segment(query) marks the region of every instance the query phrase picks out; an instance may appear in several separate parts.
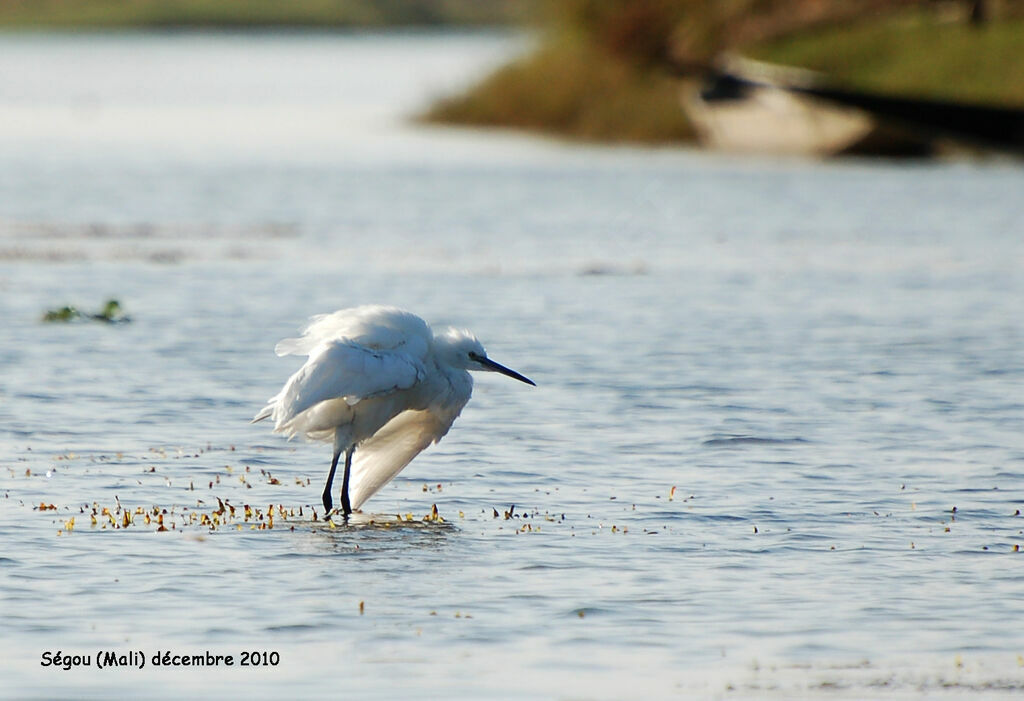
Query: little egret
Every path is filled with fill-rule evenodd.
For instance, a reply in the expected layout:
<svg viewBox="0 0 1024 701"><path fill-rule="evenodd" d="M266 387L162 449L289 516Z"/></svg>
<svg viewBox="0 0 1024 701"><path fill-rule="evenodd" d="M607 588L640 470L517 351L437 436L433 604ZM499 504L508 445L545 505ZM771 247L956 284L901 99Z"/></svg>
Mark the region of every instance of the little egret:
<svg viewBox="0 0 1024 701"><path fill-rule="evenodd" d="M473 381L468 370L497 372L535 386L532 380L489 359L481 343L468 331L448 327L435 333L420 317L393 307L367 305L313 317L300 337L281 340L275 347L276 355L304 355L308 358L252 421L273 418L275 433L333 442L333 458L322 498L327 514L332 513L332 485L340 454L345 453L341 494L342 512L345 518L391 480L431 443L437 443L448 431L471 396Z"/></svg>

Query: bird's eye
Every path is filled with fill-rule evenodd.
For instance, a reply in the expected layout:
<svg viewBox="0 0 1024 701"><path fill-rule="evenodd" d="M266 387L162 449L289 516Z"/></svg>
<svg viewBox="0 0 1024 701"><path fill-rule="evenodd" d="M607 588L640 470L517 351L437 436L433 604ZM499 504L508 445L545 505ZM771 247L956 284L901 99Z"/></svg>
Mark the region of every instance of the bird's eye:
<svg viewBox="0 0 1024 701"><path fill-rule="evenodd" d="M473 351L468 352L468 357L472 360L476 361L480 361L483 357Z"/></svg>

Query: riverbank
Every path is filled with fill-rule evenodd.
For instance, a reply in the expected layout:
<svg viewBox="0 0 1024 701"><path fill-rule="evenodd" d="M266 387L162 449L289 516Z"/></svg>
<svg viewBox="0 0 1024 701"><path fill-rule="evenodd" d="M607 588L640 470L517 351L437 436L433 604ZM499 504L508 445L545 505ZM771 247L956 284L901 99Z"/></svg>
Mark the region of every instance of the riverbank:
<svg viewBox="0 0 1024 701"><path fill-rule="evenodd" d="M492 127L510 127L594 141L621 141L655 143L684 141L694 138L692 128L679 107L678 80L662 69L639 69L628 60L605 51L581 37L565 35L558 41L547 41L536 51L500 69L466 92L443 99L431 107L422 118L429 122Z"/></svg>
<svg viewBox="0 0 1024 701"><path fill-rule="evenodd" d="M979 28L960 22L938 22L924 13L916 12L889 17L883 21L827 29L804 36L797 36L752 48L746 53L758 59L815 70L848 87L879 93L1009 106L1024 106L1024 18L1014 18Z"/></svg>
<svg viewBox="0 0 1024 701"><path fill-rule="evenodd" d="M12 0L0 3L0 29L69 29L73 30L207 28L222 29L277 28L321 28L457 25L481 25L504 24L522 19L524 2L481 3L476 0L411 0L384 2L369 0L291 0L286 3L279 0L248 0L244 2L222 2L218 0L178 0L172 3L161 0L49 0L45 3L32 0Z"/></svg>
<svg viewBox="0 0 1024 701"><path fill-rule="evenodd" d="M1024 104L1024 19L1018 16L1000 17L981 26L972 25L961 15L912 7L882 13L875 7L871 13L846 21L793 22L791 31L743 16L732 33L704 22L700 31L663 32L663 45L626 41L606 27L600 28L565 28L549 33L536 52L494 73L463 94L442 100L424 115L424 120L451 124L526 128L578 139L656 143L692 140L695 132L679 107L680 72L695 75L713 60L716 51L726 49L763 60L820 71L836 84L888 94L1012 106ZM725 36L750 37L747 41L724 43Z"/></svg>

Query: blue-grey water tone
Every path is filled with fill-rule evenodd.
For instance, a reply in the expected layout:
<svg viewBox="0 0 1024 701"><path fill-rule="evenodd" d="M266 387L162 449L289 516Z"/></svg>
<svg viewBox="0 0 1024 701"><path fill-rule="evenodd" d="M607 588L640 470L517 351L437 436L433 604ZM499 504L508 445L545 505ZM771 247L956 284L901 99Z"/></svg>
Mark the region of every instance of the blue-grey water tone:
<svg viewBox="0 0 1024 701"><path fill-rule="evenodd" d="M15 697L177 697L183 692L255 698L825 698L1018 697L1024 686L1024 282L1024 173L1018 163L754 162L687 151L589 147L529 137L417 126L406 117L524 47L522 39L498 35L175 35L0 36L0 609L0 695ZM287 441L248 421L298 364L272 351L310 315L366 302L385 302L476 331L493 357L536 380L538 388L485 375L455 428L367 504L369 515L352 528L314 520L331 448ZM121 301L131 323L42 323L45 311L71 304L93 313L110 297ZM233 666L153 666L160 655L206 655L234 655ZM144 669L97 667L105 651L144 654ZM90 657L91 666L44 666L44 653ZM247 651L265 666L240 667Z"/></svg>

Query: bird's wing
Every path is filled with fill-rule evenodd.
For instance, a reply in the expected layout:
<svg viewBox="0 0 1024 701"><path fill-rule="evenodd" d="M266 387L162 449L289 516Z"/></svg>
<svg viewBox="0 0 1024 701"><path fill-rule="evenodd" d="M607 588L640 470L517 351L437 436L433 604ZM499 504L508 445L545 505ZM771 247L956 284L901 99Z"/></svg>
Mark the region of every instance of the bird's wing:
<svg viewBox="0 0 1024 701"><path fill-rule="evenodd" d="M340 310L333 313L313 316L300 337L283 339L275 347L276 355L307 355L324 342L335 340L347 339L366 347L381 350L392 350L405 349L413 353L425 351L431 337L431 333L425 322L417 316L393 307L366 305L359 307Z"/></svg>
<svg viewBox="0 0 1024 701"><path fill-rule="evenodd" d="M350 407L362 400L386 395L396 391L410 388L425 378L426 372L421 358L408 352L370 349L348 339L325 342L312 350L309 359L287 382L279 394L272 398L265 409L256 417L272 416L276 430L293 434L323 429L318 426L307 425L301 420L304 414L324 401L342 399Z"/></svg>
<svg viewBox="0 0 1024 701"><path fill-rule="evenodd" d="M356 509L389 482L423 450L432 443L436 443L448 432L465 402L442 409L416 411L408 410L396 416L370 438L359 444L353 455L352 470L350 478L349 495L352 508Z"/></svg>

